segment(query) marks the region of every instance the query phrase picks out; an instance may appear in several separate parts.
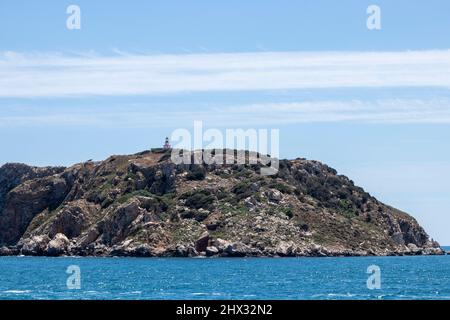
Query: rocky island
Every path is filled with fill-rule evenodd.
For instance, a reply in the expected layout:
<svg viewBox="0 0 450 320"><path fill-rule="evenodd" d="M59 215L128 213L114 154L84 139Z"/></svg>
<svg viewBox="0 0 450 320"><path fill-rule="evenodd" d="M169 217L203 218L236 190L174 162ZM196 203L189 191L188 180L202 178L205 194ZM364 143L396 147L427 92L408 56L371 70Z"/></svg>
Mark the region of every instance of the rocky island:
<svg viewBox="0 0 450 320"><path fill-rule="evenodd" d="M257 256L364 256L443 254L438 244L432 240L414 218L403 212L380 202L335 170L319 162L299 158L294 160L280 160L278 174L269 176L260 175L260 165L176 165L171 161L170 150L157 149L132 155L112 156L101 162L88 161L68 167L34 167L21 164L5 164L0 169L0 255L31 255L54 256L68 255L89 256L182 257L207 256L234 257Z"/></svg>

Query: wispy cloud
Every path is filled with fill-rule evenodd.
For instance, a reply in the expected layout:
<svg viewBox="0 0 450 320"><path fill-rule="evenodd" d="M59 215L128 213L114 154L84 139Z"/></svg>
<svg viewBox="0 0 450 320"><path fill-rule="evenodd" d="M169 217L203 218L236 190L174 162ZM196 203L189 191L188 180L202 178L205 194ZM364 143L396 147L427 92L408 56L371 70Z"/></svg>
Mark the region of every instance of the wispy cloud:
<svg viewBox="0 0 450 320"><path fill-rule="evenodd" d="M319 122L351 122L374 123L450 123L450 99L446 98L424 99L394 99L364 100L316 101L310 102L258 104L243 106L226 108L223 114L245 115L245 120L256 118L260 118L273 123L296 123Z"/></svg>
<svg viewBox="0 0 450 320"><path fill-rule="evenodd" d="M203 120L207 125L220 126L243 126L276 125L301 123L334 122L383 123L450 123L450 98L437 98L428 100L414 99L349 100L331 101L307 101L292 103L267 103L240 105L224 107L210 107L199 110L173 110L165 108L150 108L145 105L115 108L111 107L79 108L55 108L32 114L23 111L19 108L11 107L9 111L0 117L0 126L84 126L107 127L190 127L194 120Z"/></svg>
<svg viewBox="0 0 450 320"><path fill-rule="evenodd" d="M12 52L0 53L0 97L47 97L103 95L145 95L187 92L258 90L369 87L437 87L450 88L450 50L429 51L387 52L269 52L214 54L154 55L134 55L121 52L113 56L49 54L23 54Z"/></svg>

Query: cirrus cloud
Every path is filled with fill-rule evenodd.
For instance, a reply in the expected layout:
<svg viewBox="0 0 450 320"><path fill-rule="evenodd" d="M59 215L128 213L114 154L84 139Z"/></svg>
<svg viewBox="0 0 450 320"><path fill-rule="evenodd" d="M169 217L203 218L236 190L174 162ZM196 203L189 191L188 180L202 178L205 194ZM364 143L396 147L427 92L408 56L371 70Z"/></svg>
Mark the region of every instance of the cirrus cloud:
<svg viewBox="0 0 450 320"><path fill-rule="evenodd" d="M273 90L325 88L348 88L437 87L450 88L450 50L431 50L427 51L382 52L273 52L166 55L137 55L123 54L111 56L91 55L67 55L59 53L24 54L12 52L0 53L0 97L34 97L142 95L171 94L186 92Z"/></svg>

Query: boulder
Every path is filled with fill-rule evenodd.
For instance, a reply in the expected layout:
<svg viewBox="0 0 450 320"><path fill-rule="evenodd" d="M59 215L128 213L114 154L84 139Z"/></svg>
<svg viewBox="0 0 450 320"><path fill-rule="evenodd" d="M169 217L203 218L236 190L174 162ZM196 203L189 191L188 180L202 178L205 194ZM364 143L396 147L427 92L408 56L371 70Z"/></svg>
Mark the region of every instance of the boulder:
<svg viewBox="0 0 450 320"><path fill-rule="evenodd" d="M207 232L203 233L197 241L196 240L195 247L196 251L201 252L205 252L208 246L209 240L209 234L210 233Z"/></svg>
<svg viewBox="0 0 450 320"><path fill-rule="evenodd" d="M407 246L408 250L412 253L415 254L417 254L422 250L415 245L416 244L410 243Z"/></svg>
<svg viewBox="0 0 450 320"><path fill-rule="evenodd" d="M66 253L68 247L70 243L69 239L63 234L61 233L57 233L54 238L49 242L46 250L48 255L53 256L58 256Z"/></svg>
<svg viewBox="0 0 450 320"><path fill-rule="evenodd" d="M232 244L228 241L224 240L220 238L218 238L213 240L213 245L221 252L225 251L228 246Z"/></svg>
<svg viewBox="0 0 450 320"><path fill-rule="evenodd" d="M254 211L256 207L256 203L257 204L254 198L252 197L248 197L244 199L244 204L249 211Z"/></svg>
<svg viewBox="0 0 450 320"><path fill-rule="evenodd" d="M12 255L12 250L9 248L5 246L1 247L0 248L0 256L7 256Z"/></svg>
<svg viewBox="0 0 450 320"><path fill-rule="evenodd" d="M421 254L430 255L444 255L445 253L446 252L439 247L428 247L420 251L423 253ZM450 253L450 252L448 253L449 255Z"/></svg>
<svg viewBox="0 0 450 320"><path fill-rule="evenodd" d="M180 245L182 244L178 245L177 245L175 249L175 256L178 257L187 257L188 253L187 247L184 245Z"/></svg>
<svg viewBox="0 0 450 320"><path fill-rule="evenodd" d="M80 238L79 242L78 240L79 245L83 247L88 245L93 242L99 237L100 233L97 228L93 228L89 230Z"/></svg>
<svg viewBox="0 0 450 320"><path fill-rule="evenodd" d="M282 193L278 190L274 189L269 189L271 190L266 191L266 195L269 201L278 203L279 202L281 201L283 197Z"/></svg>
<svg viewBox="0 0 450 320"><path fill-rule="evenodd" d="M206 249L206 256L213 256L218 254L219 252L218 248L217 248L214 246L208 246Z"/></svg>
<svg viewBox="0 0 450 320"><path fill-rule="evenodd" d="M207 221L205 221L205 225L208 230L213 231L217 229L219 225L219 222L217 220L213 219Z"/></svg>
<svg viewBox="0 0 450 320"><path fill-rule="evenodd" d="M159 248L155 248L154 253L155 256L168 257L195 257L199 255L199 254L192 244L186 244L188 245L181 244L175 244L177 245L173 245L166 248L162 247Z"/></svg>
<svg viewBox="0 0 450 320"><path fill-rule="evenodd" d="M250 252L251 251L249 247L246 245L240 242L236 242L227 246L227 247L224 252L229 256L232 257L242 257L247 256Z"/></svg>
<svg viewBox="0 0 450 320"><path fill-rule="evenodd" d="M45 254L47 246L50 240L48 236L46 235L41 235L39 236L34 236L31 238L26 239L19 244L22 245L21 252L21 254L26 255L41 255Z"/></svg>
<svg viewBox="0 0 450 320"><path fill-rule="evenodd" d="M276 254L280 256L289 256L293 255L294 251L293 244L288 242L282 241L281 241L276 248Z"/></svg>
<svg viewBox="0 0 450 320"><path fill-rule="evenodd" d="M261 183L257 182L255 182L250 184L249 188L252 193L255 193L259 191L261 187Z"/></svg>
<svg viewBox="0 0 450 320"><path fill-rule="evenodd" d="M133 257L134 256L143 257L150 257L154 256L153 248L151 247L147 244L141 244L137 246L136 246L132 252Z"/></svg>

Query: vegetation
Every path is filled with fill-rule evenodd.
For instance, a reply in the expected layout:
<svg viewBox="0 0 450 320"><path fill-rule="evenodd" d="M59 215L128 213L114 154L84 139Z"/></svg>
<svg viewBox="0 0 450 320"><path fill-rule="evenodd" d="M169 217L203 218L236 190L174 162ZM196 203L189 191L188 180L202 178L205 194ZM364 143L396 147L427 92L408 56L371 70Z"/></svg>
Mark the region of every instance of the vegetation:
<svg viewBox="0 0 450 320"><path fill-rule="evenodd" d="M138 196L151 197L155 195L151 194L148 190L138 190L136 191L132 191L134 192L124 194L117 199L117 202L121 204L128 202L131 198Z"/></svg>
<svg viewBox="0 0 450 320"><path fill-rule="evenodd" d="M273 182L269 184L269 187L277 190L281 192L286 194L290 194L293 193L293 188L283 183L277 182Z"/></svg>
<svg viewBox="0 0 450 320"><path fill-rule="evenodd" d="M205 179L206 175L206 170L203 166L197 165L193 165L186 177L187 180L201 180Z"/></svg>
<svg viewBox="0 0 450 320"><path fill-rule="evenodd" d="M250 189L250 183L248 182L240 182L233 187L231 191L236 195L237 200L241 200L246 198L252 195L253 193Z"/></svg>
<svg viewBox="0 0 450 320"><path fill-rule="evenodd" d="M202 208L207 210L212 208L212 205L215 199L214 195L212 195L210 191L205 189L194 191L183 195L179 198L187 200L185 202L186 206L193 209L198 209Z"/></svg>

